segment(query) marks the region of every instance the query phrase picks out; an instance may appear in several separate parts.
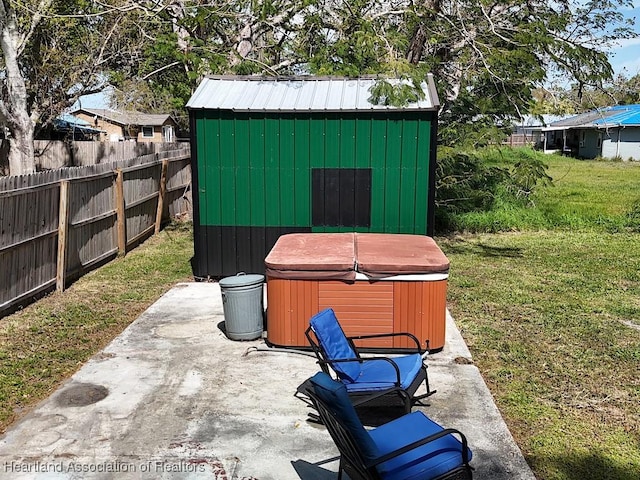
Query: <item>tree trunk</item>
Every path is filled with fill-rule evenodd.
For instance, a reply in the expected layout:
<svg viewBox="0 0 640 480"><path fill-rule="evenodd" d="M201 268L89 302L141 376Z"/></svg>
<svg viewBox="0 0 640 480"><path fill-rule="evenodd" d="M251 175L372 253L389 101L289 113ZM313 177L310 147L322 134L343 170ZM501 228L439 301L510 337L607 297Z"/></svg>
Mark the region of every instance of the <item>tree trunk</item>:
<svg viewBox="0 0 640 480"><path fill-rule="evenodd" d="M10 175L18 175L27 174L35 172L34 128L33 123L27 115L26 119L20 119L14 118L13 127L9 127L10 134L9 143L9 153L8 157L9 163L9 171ZM21 120L19 126L17 120Z"/></svg>
<svg viewBox="0 0 640 480"><path fill-rule="evenodd" d="M406 55L407 60L413 65L417 65L421 60L423 54L425 43L427 39L423 24L420 24L411 39Z"/></svg>
<svg viewBox="0 0 640 480"><path fill-rule="evenodd" d="M0 110L0 115L6 124L10 134L9 141L9 171L11 175L18 175L31 173L35 172L34 137L34 123L29 114L27 103L27 91L25 81L19 66L18 54L18 47L20 40L15 13L7 2L0 1L0 46L4 58L6 81L6 97L1 101Z"/></svg>

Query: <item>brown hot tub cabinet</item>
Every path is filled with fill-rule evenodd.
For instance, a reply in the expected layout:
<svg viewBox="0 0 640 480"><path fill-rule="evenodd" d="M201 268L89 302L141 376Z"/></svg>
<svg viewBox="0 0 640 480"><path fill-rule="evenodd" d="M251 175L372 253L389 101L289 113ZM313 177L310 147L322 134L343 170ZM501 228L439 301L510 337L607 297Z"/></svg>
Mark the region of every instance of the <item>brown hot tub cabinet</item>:
<svg viewBox="0 0 640 480"><path fill-rule="evenodd" d="M313 233L284 235L280 237L265 260L267 279L267 341L274 346L291 347L309 347L304 334L311 316L325 308L333 308L347 336L383 333L408 332L416 336L423 345L428 338L430 350L443 349L445 338L446 310L446 295L449 261L431 237L416 235L357 233ZM412 345L404 336L362 341L357 346L373 349L403 349Z"/></svg>

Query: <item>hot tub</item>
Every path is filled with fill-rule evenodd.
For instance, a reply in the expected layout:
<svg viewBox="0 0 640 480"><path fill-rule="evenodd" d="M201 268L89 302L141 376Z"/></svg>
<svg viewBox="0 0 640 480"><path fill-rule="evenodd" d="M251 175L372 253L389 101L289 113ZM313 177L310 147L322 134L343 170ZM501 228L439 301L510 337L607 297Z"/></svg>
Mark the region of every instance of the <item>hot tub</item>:
<svg viewBox="0 0 640 480"><path fill-rule="evenodd" d="M281 236L265 260L267 283L267 343L281 347L309 347L304 334L311 316L325 308L333 308L347 336L383 333L408 332L418 337L424 349L428 339L430 351L438 351L444 347L446 318L446 295L449 261L431 237L417 235L357 233L306 233ZM402 336L360 341L357 346L372 350L398 350L415 345Z"/></svg>

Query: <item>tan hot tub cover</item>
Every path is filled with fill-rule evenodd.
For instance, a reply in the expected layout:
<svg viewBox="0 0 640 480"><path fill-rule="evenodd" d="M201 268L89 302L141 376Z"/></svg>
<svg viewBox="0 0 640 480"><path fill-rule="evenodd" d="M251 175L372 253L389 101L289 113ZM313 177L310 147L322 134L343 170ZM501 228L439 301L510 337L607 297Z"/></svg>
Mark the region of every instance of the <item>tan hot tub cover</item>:
<svg viewBox="0 0 640 480"><path fill-rule="evenodd" d="M431 237L416 235L363 233L302 233L281 236L265 260L267 279L267 342L272 345L286 347L310 347L305 334L310 317L325 308L333 308L347 336L408 332L420 340L422 347L434 350L442 349L445 341L446 309L446 296L449 262ZM411 342L404 334L356 340L358 346L375 350L412 348Z"/></svg>
<svg viewBox="0 0 640 480"><path fill-rule="evenodd" d="M363 274L370 278L381 278L398 275L442 273L447 273L449 269L449 261L432 238L426 236L401 234L351 233L284 234L278 240L265 260L266 274L272 278L290 278L355 280L357 272Z"/></svg>
<svg viewBox="0 0 640 480"><path fill-rule="evenodd" d="M281 236L265 259L266 272L268 277L289 279L296 278L315 279L354 280L356 276L355 267L355 246L353 233L304 233L300 234L289 234Z"/></svg>
<svg viewBox="0 0 640 480"><path fill-rule="evenodd" d="M417 235L395 234L355 233L357 271L371 278L377 278L397 275L443 273L448 273L450 262L431 237Z"/></svg>

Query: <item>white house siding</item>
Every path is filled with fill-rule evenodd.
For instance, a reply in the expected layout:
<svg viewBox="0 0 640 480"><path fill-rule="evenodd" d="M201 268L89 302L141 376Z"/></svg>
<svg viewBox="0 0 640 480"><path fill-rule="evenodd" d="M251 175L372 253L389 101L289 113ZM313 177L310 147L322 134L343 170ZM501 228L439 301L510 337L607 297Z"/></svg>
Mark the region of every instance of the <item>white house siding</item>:
<svg viewBox="0 0 640 480"><path fill-rule="evenodd" d="M640 160L640 127L625 127L621 128L609 129L608 135L604 135L605 139L603 146L602 156L605 158L612 158L619 157L624 160L632 159L635 160Z"/></svg>

